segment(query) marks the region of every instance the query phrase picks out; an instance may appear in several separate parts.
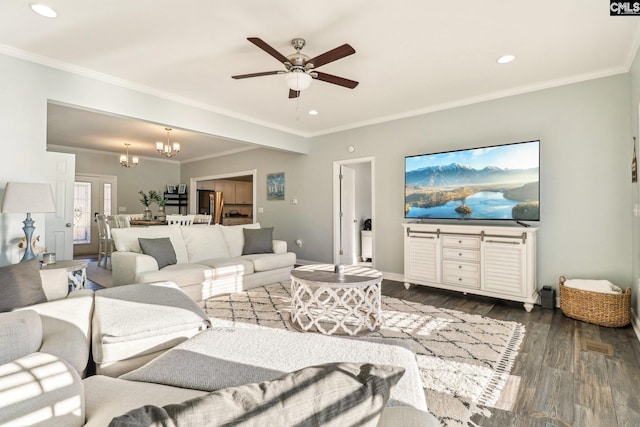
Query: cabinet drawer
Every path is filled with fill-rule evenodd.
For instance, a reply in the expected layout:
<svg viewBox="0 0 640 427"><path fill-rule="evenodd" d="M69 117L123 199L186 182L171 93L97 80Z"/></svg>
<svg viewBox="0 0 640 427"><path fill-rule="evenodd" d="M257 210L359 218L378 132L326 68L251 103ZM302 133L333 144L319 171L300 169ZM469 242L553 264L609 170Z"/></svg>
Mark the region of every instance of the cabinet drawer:
<svg viewBox="0 0 640 427"><path fill-rule="evenodd" d="M480 249L480 238L478 237L443 235L442 238L443 246L460 248L473 249Z"/></svg>
<svg viewBox="0 0 640 427"><path fill-rule="evenodd" d="M444 270L443 273L443 282L449 284L472 288L480 288L480 272L464 271L465 270L458 271Z"/></svg>
<svg viewBox="0 0 640 427"><path fill-rule="evenodd" d="M468 275L480 275L480 265L477 263L462 262L450 261L443 261L443 272L447 274L451 274L455 275L459 274Z"/></svg>
<svg viewBox="0 0 640 427"><path fill-rule="evenodd" d="M457 259L467 261L475 262L479 262L480 258L480 251L476 250L463 249L453 248L443 248L443 257L449 259Z"/></svg>

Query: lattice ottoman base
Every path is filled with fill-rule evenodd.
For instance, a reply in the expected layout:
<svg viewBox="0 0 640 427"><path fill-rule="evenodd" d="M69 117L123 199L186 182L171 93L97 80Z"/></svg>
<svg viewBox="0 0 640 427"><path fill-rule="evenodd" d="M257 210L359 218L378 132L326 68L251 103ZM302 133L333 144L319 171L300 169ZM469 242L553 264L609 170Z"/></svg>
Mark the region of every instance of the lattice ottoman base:
<svg viewBox="0 0 640 427"><path fill-rule="evenodd" d="M341 286L311 285L292 278L291 289L291 308L292 324L297 328L303 331L316 331L326 335L339 334L354 335L376 330L381 324L381 279L375 283L359 285L352 283L347 286Z"/></svg>

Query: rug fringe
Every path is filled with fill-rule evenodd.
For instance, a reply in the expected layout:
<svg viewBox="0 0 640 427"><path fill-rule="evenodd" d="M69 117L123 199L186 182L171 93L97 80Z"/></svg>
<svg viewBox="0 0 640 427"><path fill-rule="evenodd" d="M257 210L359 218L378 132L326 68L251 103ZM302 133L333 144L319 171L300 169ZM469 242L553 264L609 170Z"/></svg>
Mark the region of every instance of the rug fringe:
<svg viewBox="0 0 640 427"><path fill-rule="evenodd" d="M515 322L516 326L510 339L497 365L494 370L488 383L484 390L478 399L477 404L488 406L495 405L499 398L502 390L512 369L518 354L519 349L523 341L525 333L525 326Z"/></svg>

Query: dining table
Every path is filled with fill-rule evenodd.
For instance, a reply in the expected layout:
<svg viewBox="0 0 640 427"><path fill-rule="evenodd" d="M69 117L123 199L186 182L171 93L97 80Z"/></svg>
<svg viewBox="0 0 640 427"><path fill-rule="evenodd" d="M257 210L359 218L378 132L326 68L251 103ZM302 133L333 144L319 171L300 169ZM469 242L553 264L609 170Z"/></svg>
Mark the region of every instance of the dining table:
<svg viewBox="0 0 640 427"><path fill-rule="evenodd" d="M130 225L139 227L142 226L149 226L166 225L168 224L166 220L159 220L155 219L149 220L132 219L131 221L130 219Z"/></svg>

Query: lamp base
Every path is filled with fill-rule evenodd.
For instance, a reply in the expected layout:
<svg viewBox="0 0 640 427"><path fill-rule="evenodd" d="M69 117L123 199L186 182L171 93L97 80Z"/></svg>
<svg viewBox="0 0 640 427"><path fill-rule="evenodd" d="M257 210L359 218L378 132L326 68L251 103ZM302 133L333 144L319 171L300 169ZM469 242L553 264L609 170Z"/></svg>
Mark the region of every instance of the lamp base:
<svg viewBox="0 0 640 427"><path fill-rule="evenodd" d="M23 230L25 232L26 240L25 244L26 244L25 252L20 262L25 262L30 260L35 257L32 246L32 236L35 229L34 222L31 217L31 213L27 213L27 217L23 222L24 225Z"/></svg>

